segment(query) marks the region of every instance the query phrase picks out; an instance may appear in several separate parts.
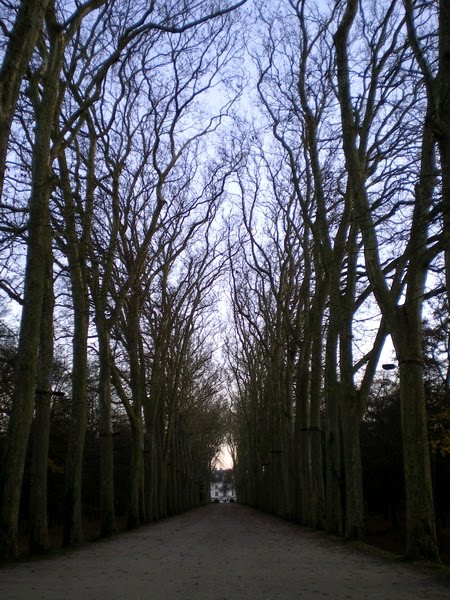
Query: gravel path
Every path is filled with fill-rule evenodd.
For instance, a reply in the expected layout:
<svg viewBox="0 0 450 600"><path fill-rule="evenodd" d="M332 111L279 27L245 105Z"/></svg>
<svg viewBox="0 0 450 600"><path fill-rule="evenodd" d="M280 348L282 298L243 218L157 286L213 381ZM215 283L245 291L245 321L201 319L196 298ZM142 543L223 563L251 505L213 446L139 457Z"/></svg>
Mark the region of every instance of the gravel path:
<svg viewBox="0 0 450 600"><path fill-rule="evenodd" d="M0 599L5 600L16 599L73 600L246 600L335 599L358 600L368 599L387 600L450 600L450 588L431 575L403 563L388 562L359 553L349 545L333 541L323 535L239 505L227 504L213 504L115 538L90 545L57 557L5 566L0 570Z"/></svg>

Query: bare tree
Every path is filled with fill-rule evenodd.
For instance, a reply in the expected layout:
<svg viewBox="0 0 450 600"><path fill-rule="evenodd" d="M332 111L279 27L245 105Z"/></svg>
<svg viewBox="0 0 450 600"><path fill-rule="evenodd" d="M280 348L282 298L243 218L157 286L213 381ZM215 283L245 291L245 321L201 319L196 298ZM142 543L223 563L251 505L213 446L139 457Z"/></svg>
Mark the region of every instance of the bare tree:
<svg viewBox="0 0 450 600"><path fill-rule="evenodd" d="M42 82L43 90L36 109L36 129L32 171L33 177L29 208L30 213L28 225L28 249L24 296L19 343L19 358L17 368L17 379L13 399L13 411L9 422L7 451L2 481L1 516L2 530L0 546L2 555L8 557L17 555L17 525L21 483L27 443L33 413L35 382L43 298L48 243L51 233L48 201L52 184L49 170L51 133L59 94L58 83L63 61L64 41L63 33L57 30L50 11L47 20L50 45L48 59Z"/></svg>
<svg viewBox="0 0 450 600"><path fill-rule="evenodd" d="M336 51L338 88L342 125L343 146L349 183L362 236L366 268L373 292L382 311L388 328L392 335L400 369L401 401L407 507L407 554L412 557L424 557L436 559L438 555L435 530L426 424L421 328L421 312L428 264L435 250L428 247L429 218L435 186L435 158L433 134L429 116L433 110L429 103L425 109L421 125L420 160L414 192L410 225L402 263L405 269L403 284L403 303L400 305L399 269L393 284L389 287L380 257L380 249L375 218L371 207L366 178L368 163L367 144L371 127L384 91L381 85L381 78L394 48L398 47L398 35L388 43L384 34L371 46L370 83L365 99L365 111L358 104L349 79L349 37L358 15L358 3L351 0L342 4L338 27L334 36ZM379 24L380 31L387 31L396 15L396 2L388 3ZM362 131L355 117L361 118Z"/></svg>
<svg viewBox="0 0 450 600"><path fill-rule="evenodd" d="M276 141L290 171L289 182L298 207L294 227L303 222L303 230L299 233L305 258L304 299L298 310L302 334L297 341L300 354L297 393L296 427L300 478L299 498L303 520L318 527L325 526L325 513L331 520L326 526L335 531L341 531L340 465L338 406L341 413L346 473L346 536L359 538L363 536L363 510L361 461L359 453L359 425L364 412L366 396L384 337L381 331L374 348L366 359L356 361L354 357L353 327L356 313L364 298L357 299L362 290L358 282L359 230L353 214L351 194L340 186L339 130L331 122L336 108L333 97L332 57L329 51L331 26L334 18L333 9L326 16L306 2L294 3L281 15L264 12L261 18L265 23L267 32L264 51L257 56L259 96ZM321 413L324 347L322 340L325 324L326 308L328 312L329 339L326 364L327 437L329 442L327 458L328 507L325 511L325 503L321 449L322 418ZM366 366L363 384L359 387L355 380L355 372ZM276 176L282 177L280 168Z"/></svg>
<svg viewBox="0 0 450 600"><path fill-rule="evenodd" d="M79 5L72 14L61 6L51 3L46 12L46 26L38 50L42 63L30 78L30 93L34 97L36 132L33 150L33 171L32 192L29 205L28 248L20 343L20 354L17 382L9 428L8 445L2 488L2 554L7 556L16 554L17 513L25 451L32 414L39 334L43 300L45 259L44 252L50 232L49 200L54 181L52 177L52 162L65 146L69 144L83 120L83 113L101 96L103 83L112 66L120 59L126 48L138 45L140 41L153 32L180 34L208 23L215 19L223 19L243 2L211 12L203 2L189 10L183 3L174 2L169 12L154 12L155 5L137 5L136 9L125 15L120 12L118 3L111 7L107 18L102 10L95 14L96 9L101 9L106 2L93 1ZM61 137L51 148L52 128L56 122L67 88L61 75L65 59L67 59L67 74L78 78L77 83L84 88L84 101L64 124ZM95 34L100 30L107 31L110 15L120 26L110 28L111 46L107 49L99 44ZM81 355L88 316L82 306L78 315L84 314L86 318L77 320L76 325L82 327L77 338L80 343L79 359L85 363ZM79 465L83 442L83 417L79 422L79 440L75 457ZM90 16L93 35L89 36L87 29L82 31L82 23ZM86 42L88 50L83 61L76 51ZM86 288L80 284L80 304L86 304ZM26 53L16 77L17 82L26 67ZM70 502L74 507L80 501L75 490ZM74 395L81 398L84 379L80 377L79 384L80 393ZM93 66L92 59L95 55L94 67L87 75L86 65ZM33 36L28 36L28 45L32 44ZM8 113L5 123L11 121Z"/></svg>

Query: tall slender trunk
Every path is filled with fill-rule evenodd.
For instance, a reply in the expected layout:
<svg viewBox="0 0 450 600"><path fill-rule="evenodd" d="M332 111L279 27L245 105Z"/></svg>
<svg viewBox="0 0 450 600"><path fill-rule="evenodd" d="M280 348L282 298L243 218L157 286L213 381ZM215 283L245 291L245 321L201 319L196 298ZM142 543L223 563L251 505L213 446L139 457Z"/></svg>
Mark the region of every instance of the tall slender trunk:
<svg viewBox="0 0 450 600"><path fill-rule="evenodd" d="M325 494L323 472L322 439L321 404L322 396L321 392L322 374L322 367L321 363L322 355L322 351L320 337L313 342L312 364L313 366L311 376L311 403L309 435L310 439L311 481L311 492L313 501L311 507L311 522L313 527L321 529L325 527L325 517L326 513L325 502Z"/></svg>
<svg viewBox="0 0 450 600"><path fill-rule="evenodd" d="M145 363L146 365L142 334L138 322L138 340L139 374L138 384L140 392L139 393L140 398L139 413L140 439L140 463L139 502L139 513L140 523L144 524L148 523L148 519L146 499L146 493L145 462L145 420L143 416L143 405L145 400L147 387L147 377Z"/></svg>
<svg viewBox="0 0 450 600"><path fill-rule="evenodd" d="M327 424L326 433L326 530L339 535L343 534L342 502L341 491L342 487L341 464L341 455L339 407L339 388L337 380L337 354L338 334L332 312L330 318L327 337L325 372L325 400Z"/></svg>
<svg viewBox="0 0 450 600"><path fill-rule="evenodd" d="M309 525L311 522L311 503L312 499L311 492L310 467L310 446L309 442L310 410L309 398L310 386L310 358L309 353L310 345L308 333L303 343L303 350L298 361L297 368L296 397L295 436L295 452L299 467L298 480L296 486L297 504L296 517L304 524Z"/></svg>
<svg viewBox="0 0 450 600"><path fill-rule="evenodd" d="M154 432L154 426L152 427L146 414L145 421L144 455L145 489L145 500L147 521L150 522L158 518L158 512L157 495L158 491L157 468L156 443Z"/></svg>
<svg viewBox="0 0 450 600"><path fill-rule="evenodd" d="M156 459L158 488L158 495L157 499L158 505L158 512L159 518L165 518L167 515L167 470L166 459L164 451L165 443L165 400L161 389L160 406L157 414L156 435Z"/></svg>
<svg viewBox="0 0 450 600"><path fill-rule="evenodd" d="M360 430L361 418L358 394L355 390L341 389L343 439L345 470L345 488L346 492L345 503L346 508L345 519L345 536L349 539L363 540L365 534L362 477L362 470L360 440Z"/></svg>
<svg viewBox="0 0 450 600"><path fill-rule="evenodd" d="M442 0L439 4L439 70L437 79L438 83L438 108L437 115L439 120L436 134L439 150L441 165L443 232L447 295L450 302L450 83L449 79L450 65L450 3ZM447 382L447 387L450 391L450 378Z"/></svg>
<svg viewBox="0 0 450 600"><path fill-rule="evenodd" d="M17 529L21 488L26 451L33 414L39 342L49 240L51 236L49 200L51 190L50 155L50 144L53 121L59 91L58 84L62 63L64 46L62 32L52 32L51 51L46 72L43 77L43 92L42 99L36 113L35 142L33 152L32 177L32 188L29 205L27 252L24 295L18 349L18 358L12 402L12 410L9 422L3 471L1 481L0 550L0 557L13 557L17 555Z"/></svg>
<svg viewBox="0 0 450 600"><path fill-rule="evenodd" d="M140 526L140 499L141 483L143 463L142 459L143 435L143 430L141 418L137 418L130 421L131 427L132 442L131 449L131 454L128 508L127 528L132 529Z"/></svg>
<svg viewBox="0 0 450 600"><path fill-rule="evenodd" d="M345 536L350 539L363 539L365 534L364 521L363 487L360 439L360 427L362 416L362 407L360 394L355 385L353 375L352 329L353 309L353 302L349 299L346 307L340 306L340 372L341 378L339 395L341 411L345 473L345 488L346 492L345 501L346 510L345 519Z"/></svg>
<svg viewBox="0 0 450 600"><path fill-rule="evenodd" d="M149 394L144 396L143 405L145 428L144 450L145 458L144 464L145 474L145 494L147 519L150 521L159 519L159 506L158 501L159 491L158 464L157 435L158 417L160 398L160 391L157 374L157 367L154 363L150 379Z"/></svg>
<svg viewBox="0 0 450 600"><path fill-rule="evenodd" d="M95 135L90 135L89 144L84 211L79 212L72 189L71 176L64 151L59 154L60 182L64 200L63 214L65 223L64 240L62 247L67 256L70 277L73 308L72 377L71 419L66 461L64 501L63 512L63 545L78 545L82 540L82 473L84 448L88 414L87 397L88 365L88 337L90 318L87 257L89 254L94 203L96 140Z"/></svg>
<svg viewBox="0 0 450 600"><path fill-rule="evenodd" d="M435 183L435 158L434 137L431 130L431 119L427 118L423 126L420 176L415 188L415 203L409 245L409 262L406 278L407 284L404 305L395 308L394 317L390 324L393 341L400 367L400 392L403 450L405 473L407 528L407 555L412 558L423 558L439 560L436 531L427 425L425 389L423 374L423 350L422 317L423 297L427 273L427 233L430 209Z"/></svg>
<svg viewBox="0 0 450 600"><path fill-rule="evenodd" d="M267 448L269 452L271 468L269 471L272 475L272 480L269 484L269 490L272 494L272 510L281 517L288 518L291 514L290 472L289 472L291 449L290 414L287 404L289 400L289 394L285 386L286 368L283 362L284 343L275 341L274 355L271 360L271 369L268 377L267 396L267 402L270 407L271 420L268 424L267 439Z"/></svg>
<svg viewBox="0 0 450 600"><path fill-rule="evenodd" d="M107 537L116 531L114 499L113 440L111 405L111 354L109 336L109 328L105 314L96 310L96 324L99 347L99 425L100 447L100 505L101 517L100 536Z"/></svg>
<svg viewBox="0 0 450 600"><path fill-rule="evenodd" d="M101 517L100 536L105 537L110 535L116 531L114 496L114 465L112 419L111 388L113 361L110 344L111 331L120 309L116 306L112 316L107 316L108 308L108 295L110 290L119 225L119 202L120 168L114 173L111 200L112 221L110 237L107 250L101 258L104 273L100 274L99 263L100 258L96 253L91 245L89 249L91 253L91 270L89 280L91 296L94 304L95 322L99 347L99 425L100 447L100 503ZM93 208L93 200L95 181L95 148L96 130L88 119L90 127L91 149L89 157L89 170L91 183L90 204ZM90 229L84 235L90 235Z"/></svg>
<svg viewBox="0 0 450 600"><path fill-rule="evenodd" d="M79 240L76 223L77 219L74 197L72 192L69 172L64 154L58 157L60 168L61 185L64 196L65 240L63 247L68 260L73 308L72 371L72 390L70 410L70 426L66 460L65 481L63 509L63 545L78 545L82 540L82 511L81 502L82 466L88 413L87 400L88 360L89 303L86 262L87 245L90 233L90 225L84 222L82 236ZM85 219L90 220L90 212L88 207L85 212ZM86 195L89 204L89 188ZM90 150L94 152L92 145Z"/></svg>
<svg viewBox="0 0 450 600"><path fill-rule="evenodd" d="M399 308L399 328L392 335L399 363L400 375L400 392L403 450L406 489L407 547L407 556L413 559L420 558L438 558L430 460L428 444L427 419L425 407L425 394L423 370L422 325L420 311L417 306L409 307L405 305Z"/></svg>
<svg viewBox="0 0 450 600"><path fill-rule="evenodd" d="M127 311L126 338L130 369L130 383L132 402L127 412L130 420L132 445L131 454L128 513L127 527L131 529L140 525L140 497L143 463L143 434L142 411L142 395L145 388L142 384L142 367L140 357L141 338L140 327L140 304L138 292L132 292L128 302Z"/></svg>
<svg viewBox="0 0 450 600"><path fill-rule="evenodd" d="M321 529L325 527L325 513L326 515L322 449L322 421L321 414L323 370L322 366L323 352L323 316L328 295L328 281L318 281L312 308L311 323L312 342L311 353L310 413L309 435L310 441L311 479L311 492L313 500L311 507L311 523L313 527Z"/></svg>
<svg viewBox="0 0 450 600"><path fill-rule="evenodd" d="M346 538L357 539L363 539L365 534L364 519L363 486L360 440L360 428L364 410L364 404L361 390L357 389L354 379L353 338L353 323L355 311L356 283L358 248L357 243L358 227L356 223L352 222L349 230L346 248L347 258L347 269L344 295L337 300L340 341L339 353L340 365L340 393L345 471L346 503L345 532Z"/></svg>
<svg viewBox="0 0 450 600"><path fill-rule="evenodd" d="M51 238L49 243L41 324L41 335L39 349L39 355L36 385L35 413L32 430L32 454L30 492L30 552L35 553L46 551L49 547L47 511L47 480L51 406L54 344L53 335L54 331L53 322L54 315L53 266L51 243Z"/></svg>
<svg viewBox="0 0 450 600"><path fill-rule="evenodd" d="M74 307L73 361L72 366L72 391L69 440L68 444L66 462L63 515L63 542L64 546L80 544L82 540L82 471L84 447L88 413L87 398L88 361L87 356L87 347L89 320L89 312L88 301L85 288L81 281L82 277L79 271L79 265L72 265L72 295Z"/></svg>

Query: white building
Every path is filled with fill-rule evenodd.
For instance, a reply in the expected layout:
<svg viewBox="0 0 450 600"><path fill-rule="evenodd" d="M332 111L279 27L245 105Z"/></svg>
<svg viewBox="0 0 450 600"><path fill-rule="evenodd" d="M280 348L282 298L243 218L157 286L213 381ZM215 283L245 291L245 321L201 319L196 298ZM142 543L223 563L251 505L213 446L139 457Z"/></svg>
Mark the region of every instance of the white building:
<svg viewBox="0 0 450 600"><path fill-rule="evenodd" d="M233 470L225 470L219 469L212 472L211 485L211 502L236 502L236 492L234 483Z"/></svg>

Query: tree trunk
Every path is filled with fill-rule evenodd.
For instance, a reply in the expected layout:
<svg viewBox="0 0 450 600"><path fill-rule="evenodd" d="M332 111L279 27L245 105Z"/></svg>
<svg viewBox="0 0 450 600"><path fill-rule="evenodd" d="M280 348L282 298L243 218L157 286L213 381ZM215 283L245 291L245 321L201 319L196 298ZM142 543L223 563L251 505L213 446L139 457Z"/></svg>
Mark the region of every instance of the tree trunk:
<svg viewBox="0 0 450 600"><path fill-rule="evenodd" d="M9 38L0 72L0 197L2 196L8 143L11 126L21 85L43 24L43 20L49 0L21 0L15 22Z"/></svg>
<svg viewBox="0 0 450 600"><path fill-rule="evenodd" d="M296 515L300 522L309 526L311 519L311 499L310 464L310 448L308 436L308 432L310 423L309 416L309 381L310 377L309 370L310 363L308 354L310 346L305 338L304 343L304 351L298 361L297 370L296 401L295 432L295 455L299 470L298 475L298 481L296 485L297 504Z"/></svg>
<svg viewBox="0 0 450 600"><path fill-rule="evenodd" d="M65 484L63 512L63 542L65 546L79 544L82 540L82 474L84 447L88 413L87 398L88 364L88 339L90 316L87 258L90 245L95 185L94 181L96 146L96 137L91 135L89 140L88 167L86 180L85 207L80 215L71 185L71 177L64 152L58 156L60 171L60 182L64 200L63 214L65 223L63 250L67 256L70 276L74 326L73 337L71 419L66 461ZM79 221L81 221L81 230L79 230Z"/></svg>
<svg viewBox="0 0 450 600"><path fill-rule="evenodd" d="M41 329L41 333L36 388L35 413L32 431L32 457L30 491L30 551L34 553L45 552L49 547L47 512L47 481L51 402L52 390L53 360L53 330L54 293L53 288L53 266L51 244L49 239L50 244L48 251Z"/></svg>
<svg viewBox="0 0 450 600"><path fill-rule="evenodd" d="M343 388L341 392L343 441L344 449L345 473L345 488L346 492L345 503L346 508L345 519L345 538L359 540L364 538L365 529L364 526L364 514L360 441L360 429L361 417L358 397L356 391L351 391Z"/></svg>
<svg viewBox="0 0 450 600"><path fill-rule="evenodd" d="M157 466L156 445L154 433L154 426L150 426L150 422L146 414L145 419L145 427L146 431L144 439L144 461L145 483L145 500L147 521L150 522L158 519L157 488L158 483L157 478Z"/></svg>
<svg viewBox="0 0 450 600"><path fill-rule="evenodd" d="M131 438L132 440L131 455L129 491L127 527L132 530L140 525L140 499L142 468L142 451L143 441L142 422L138 417L131 422Z"/></svg>
<svg viewBox="0 0 450 600"><path fill-rule="evenodd" d="M327 420L326 441L326 530L339 535L343 534L342 502L341 491L342 487L341 476L341 451L339 417L339 388L337 380L337 352L338 336L332 313L330 314L326 350L325 379L325 400Z"/></svg>
<svg viewBox="0 0 450 600"><path fill-rule="evenodd" d="M79 240L76 223L77 217L68 168L65 157L62 153L59 158L62 188L64 196L65 240L64 249L67 255L70 275L74 325L72 347L72 393L70 411L70 429L66 460L65 483L63 510L63 542L65 546L79 544L82 540L82 530L81 497L83 456L88 413L87 400L88 360L87 351L89 323L89 304L88 275L86 263L87 246L90 233L90 223L83 222L83 236ZM85 195L89 206L90 188ZM87 207L85 217L88 221L90 212ZM94 152L92 144L90 151Z"/></svg>
<svg viewBox="0 0 450 600"><path fill-rule="evenodd" d="M127 412L130 420L132 445L131 452L129 495L127 528L131 529L140 526L140 497L143 463L143 434L142 411L142 395L145 390L145 383L142 378L143 377L140 352L141 343L140 322L141 307L138 292L131 292L126 312L127 316L126 331L125 332L130 369L129 375L132 401Z"/></svg>
<svg viewBox="0 0 450 600"><path fill-rule="evenodd" d="M29 205L28 239L24 295L18 349L18 358L11 416L9 421L1 489L0 546L0 557L9 558L17 555L17 527L21 489L26 450L33 415L39 342L49 240L51 236L49 201L51 186L50 161L50 144L52 127L58 94L58 84L64 49L62 33L54 33L52 40L52 50L43 80L43 94L41 102L36 112L35 143L33 151L32 180L32 190Z"/></svg>
<svg viewBox="0 0 450 600"><path fill-rule="evenodd" d="M400 391L403 449L406 491L407 547L407 556L412 559L426 558L438 561L439 556L437 547L430 461L429 454L423 371L423 357L420 313L417 308L404 306L399 308L399 326L392 336L396 350L400 371Z"/></svg>
<svg viewBox="0 0 450 600"><path fill-rule="evenodd" d="M145 471L145 491L147 519L151 521L159 519L159 505L158 501L159 491L158 465L157 434L158 414L160 401L159 396L160 390L157 379L157 367L154 363L149 384L149 393L144 396L143 400L143 404L145 427L145 445L144 449L145 455L144 467Z"/></svg>
<svg viewBox="0 0 450 600"><path fill-rule="evenodd" d="M439 150L441 165L442 195L443 234L447 295L450 305L450 82L449 78L450 66L450 2L444 0L439 3L439 70L437 79L438 85L438 124L436 128L436 134ZM446 382L448 391L450 389L450 371Z"/></svg>
<svg viewBox="0 0 450 600"><path fill-rule="evenodd" d="M118 314L118 306L115 307L114 316L107 317L108 305L108 294L110 290L115 251L117 245L119 213L118 207L119 197L119 179L120 171L114 173L111 201L112 220L110 237L107 250L103 256L98 256L90 245L90 253L91 268L89 282L92 300L94 304L95 320L99 349L99 412L100 460L100 505L101 517L100 536L105 537L110 535L116 531L114 496L114 466L111 391L111 385L113 362L111 354L110 340L111 330ZM91 146L89 157L90 189L89 199L93 212L96 162L95 158L96 142L96 133L92 124L90 128ZM90 235L91 227L89 222L89 231L85 231L85 237ZM100 273L99 264L102 260L103 274Z"/></svg>
<svg viewBox="0 0 450 600"><path fill-rule="evenodd" d="M99 347L99 425L100 447L100 505L101 517L100 536L105 537L115 533L116 529L114 499L113 440L111 406L111 357L108 324L104 313L96 315L96 324Z"/></svg>
<svg viewBox="0 0 450 600"><path fill-rule="evenodd" d="M309 435L310 445L311 477L311 493L312 497L311 512L311 523L314 528L322 529L325 525L325 496L323 474L321 406L322 402L322 364L323 344L322 340L323 330L323 315L327 296L328 284L324 281L318 281L313 303L311 319L312 342L311 353L310 413Z"/></svg>
<svg viewBox="0 0 450 600"><path fill-rule="evenodd" d="M72 391L69 441L67 450L65 482L63 516L63 542L64 546L81 544L82 539L82 471L84 446L88 412L86 393L88 373L87 346L89 322L89 311L85 288L81 281L81 273L72 272L72 295L74 306L73 361L72 370ZM79 265L72 265L73 270L78 271Z"/></svg>

